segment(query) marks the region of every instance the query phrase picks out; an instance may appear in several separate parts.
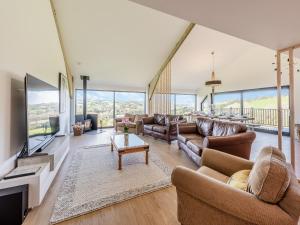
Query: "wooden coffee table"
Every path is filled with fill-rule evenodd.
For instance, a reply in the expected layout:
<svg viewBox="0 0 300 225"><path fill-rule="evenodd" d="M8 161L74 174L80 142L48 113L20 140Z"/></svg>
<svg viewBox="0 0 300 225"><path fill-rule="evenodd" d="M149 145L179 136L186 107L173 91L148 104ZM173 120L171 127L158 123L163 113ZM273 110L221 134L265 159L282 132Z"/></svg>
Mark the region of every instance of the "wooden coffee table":
<svg viewBox="0 0 300 225"><path fill-rule="evenodd" d="M132 153L140 152L145 151L145 158L146 164L148 164L148 160L149 144L143 141L141 138L134 134L116 134L111 136L111 150L112 152L115 148L118 152L119 161L118 164L118 169L121 170L122 168L122 155Z"/></svg>

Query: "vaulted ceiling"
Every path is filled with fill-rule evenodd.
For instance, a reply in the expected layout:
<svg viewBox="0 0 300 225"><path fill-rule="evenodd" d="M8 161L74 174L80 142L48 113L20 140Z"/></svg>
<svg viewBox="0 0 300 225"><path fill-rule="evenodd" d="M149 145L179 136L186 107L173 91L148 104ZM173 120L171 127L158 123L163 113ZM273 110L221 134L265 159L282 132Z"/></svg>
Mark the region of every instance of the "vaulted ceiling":
<svg viewBox="0 0 300 225"><path fill-rule="evenodd" d="M80 75L84 74L89 75L91 79L88 85L90 88L105 89L138 90L145 90L147 86L159 69L161 65L189 23L183 20L137 4L126 0L56 0L54 3L65 49L68 61L75 79L76 86L80 88Z"/></svg>
<svg viewBox="0 0 300 225"><path fill-rule="evenodd" d="M298 14L286 15L287 7L283 7L282 17L279 21L276 14L281 3L277 1L273 4L272 11L265 2L256 1L242 2L231 0L224 2L214 0L210 1L148 0L132 0L135 2L124 0L54 0L58 21L71 70L75 78L75 86L81 88L80 75L89 75L91 79L88 84L90 88L112 90L111 89L144 91L189 23L188 20L198 23L178 51L172 61L172 88L174 92L197 93L210 91L205 88L204 82L210 78L211 70L211 51L215 51L216 57L216 73L218 78L222 79L223 84L218 90L226 90L261 87L274 86L276 82L273 62L275 53L273 49L284 47L297 41L300 35L286 23L290 20L289 25L297 26L300 20L296 20ZM282 32L291 32L284 36Z"/></svg>
<svg viewBox="0 0 300 225"><path fill-rule="evenodd" d="M220 0L160 0L130 0L141 4L181 18L219 31L275 50L291 46L300 43L300 16L299 12L300 6L300 1L290 0L281 1L277 0L253 0L249 1L233 0L220 1Z"/></svg>

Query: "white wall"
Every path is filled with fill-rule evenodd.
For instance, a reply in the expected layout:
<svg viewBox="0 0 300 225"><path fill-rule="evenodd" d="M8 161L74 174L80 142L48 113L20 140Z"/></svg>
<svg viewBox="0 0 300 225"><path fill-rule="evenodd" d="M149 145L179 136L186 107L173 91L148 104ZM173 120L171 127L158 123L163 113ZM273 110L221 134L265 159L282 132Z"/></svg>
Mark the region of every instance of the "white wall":
<svg viewBox="0 0 300 225"><path fill-rule="evenodd" d="M11 136L10 138L11 128L11 83L12 79L23 81L25 74L29 73L53 85L58 86L58 72L66 73L63 59L49 0L2 0L0 10L0 25L1 29L0 42L0 76L1 80L0 85L0 122L1 126L0 133L0 175L4 173L12 167L15 159L14 154L16 150L11 148ZM68 123L69 117L68 110L62 117L63 122ZM62 128L66 128L66 124L62 124Z"/></svg>

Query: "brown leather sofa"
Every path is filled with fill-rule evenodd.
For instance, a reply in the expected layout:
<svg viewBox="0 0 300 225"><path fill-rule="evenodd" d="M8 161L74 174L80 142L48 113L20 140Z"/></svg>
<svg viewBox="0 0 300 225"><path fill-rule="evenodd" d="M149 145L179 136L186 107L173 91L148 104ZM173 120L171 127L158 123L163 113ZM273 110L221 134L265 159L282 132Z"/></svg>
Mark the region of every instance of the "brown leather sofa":
<svg viewBox="0 0 300 225"><path fill-rule="evenodd" d="M168 141L169 144L171 144L171 140L172 141L177 139L177 124L179 123L186 122L186 120L181 116L174 115L154 114L154 116L145 118L142 118L143 134L144 135L148 135Z"/></svg>
<svg viewBox="0 0 300 225"><path fill-rule="evenodd" d="M247 132L247 128L245 124L209 119L210 118L198 117L195 123L187 123L178 125L178 137L177 137L179 149L184 150L191 159L199 166L203 148L210 148L219 150L223 152L227 153L247 159L249 159L251 150L251 146L256 136L255 132Z"/></svg>

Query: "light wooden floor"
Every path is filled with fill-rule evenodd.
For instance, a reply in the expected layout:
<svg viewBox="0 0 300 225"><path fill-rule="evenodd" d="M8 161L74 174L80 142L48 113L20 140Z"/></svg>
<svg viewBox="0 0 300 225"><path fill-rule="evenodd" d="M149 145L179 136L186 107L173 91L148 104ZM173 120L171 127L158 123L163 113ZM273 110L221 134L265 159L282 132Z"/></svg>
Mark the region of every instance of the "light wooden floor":
<svg viewBox="0 0 300 225"><path fill-rule="evenodd" d="M177 214L176 192L174 186L123 202L71 220L60 223L60 225L145 225L179 225L176 214ZM38 207L33 209L29 214L25 220L24 225L48 225L57 194L67 172L72 154L72 149L89 145L95 145L108 142L108 133L97 135L84 135L80 137L71 138L71 149L51 187L48 192L42 204ZM181 165L194 169L198 168L185 156L184 152L178 150L176 142L169 145L161 140L155 140L150 137L145 137L150 145L150 150L155 152L167 163L172 166ZM262 146L269 145L276 145L277 136L273 135L258 133L256 140L253 146L253 150L251 156L254 160ZM284 141L286 148L288 147L288 137ZM299 149L300 144L297 143Z"/></svg>

